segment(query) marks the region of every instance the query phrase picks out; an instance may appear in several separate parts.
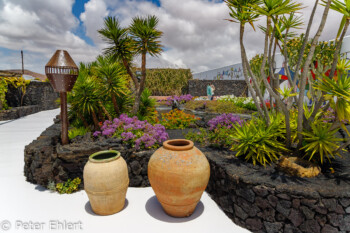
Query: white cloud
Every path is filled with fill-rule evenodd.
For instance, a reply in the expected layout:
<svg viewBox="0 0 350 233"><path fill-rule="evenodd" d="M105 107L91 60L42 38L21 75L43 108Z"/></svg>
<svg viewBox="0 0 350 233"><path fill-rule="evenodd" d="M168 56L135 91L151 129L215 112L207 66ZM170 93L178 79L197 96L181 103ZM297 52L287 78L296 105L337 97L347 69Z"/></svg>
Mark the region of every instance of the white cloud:
<svg viewBox="0 0 350 233"><path fill-rule="evenodd" d="M101 39L97 32L101 27L102 24L103 26L103 21L106 16L108 16L109 12L108 13L107 7L104 1L96 0L91 0L85 4L84 9L85 7L85 12L83 12L80 16L81 21L86 25L86 35L89 37L97 44L101 43Z"/></svg>
<svg viewBox="0 0 350 233"><path fill-rule="evenodd" d="M237 24L226 21L229 11L225 3L221 2L204 0L161 0L161 7L158 7L150 2L138 0L91 0L84 5L84 11L79 17L85 28L86 35L92 39L96 46L91 46L74 33L79 25L79 19L72 14L72 7L74 0L25 0L0 0L0 47L16 50L24 49L28 56L34 56L28 63L33 62L32 66L35 71L43 72L45 62L53 53L57 49L67 49L76 62L87 62L95 59L96 55L100 54L105 46L97 32L103 25L103 18L108 15L117 16L123 26L128 26L133 16L153 14L159 18L159 29L165 33L161 40L166 49L159 57L148 57L148 67L185 67L190 68L195 72L216 68L240 62L239 35L239 29ZM245 44L249 58L262 51L264 36L257 28L256 33L247 25L245 36ZM327 40L335 38L341 18L340 14L330 11L323 35L321 39ZM307 22L315 0L297 0L307 6L301 12ZM319 5L311 32L312 36L317 30L324 9ZM11 59L7 62L1 59L0 69L11 66ZM263 18L257 23L264 23ZM42 59L34 59L41 55ZM139 64L139 58L135 61Z"/></svg>
<svg viewBox="0 0 350 233"><path fill-rule="evenodd" d="M34 71L43 73L45 64L53 54L56 49L67 49L76 61L91 61L98 55L99 51L98 49L89 45L82 39L72 32L79 26L79 21L72 13L72 8L73 0L59 0L61 1L51 0L44 1L36 0L25 1L13 0L3 0L0 10L0 47L15 50L24 50L25 57L34 59L25 60L25 68L30 68ZM11 63L11 59L0 64L0 69L11 68L19 68L18 63ZM14 56L10 53L9 57Z"/></svg>

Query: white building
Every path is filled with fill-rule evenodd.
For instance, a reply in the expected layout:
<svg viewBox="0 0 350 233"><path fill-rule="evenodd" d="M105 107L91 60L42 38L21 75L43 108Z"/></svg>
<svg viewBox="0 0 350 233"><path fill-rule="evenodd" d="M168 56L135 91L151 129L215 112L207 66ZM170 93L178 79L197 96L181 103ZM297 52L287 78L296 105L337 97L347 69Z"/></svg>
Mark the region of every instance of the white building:
<svg viewBox="0 0 350 233"><path fill-rule="evenodd" d="M206 71L193 74L193 79L204 80L244 80L242 64L241 63L237 63L229 66L224 67ZM347 37L344 37L342 46L341 50L341 54L344 56L348 59L350 59L350 36L345 36ZM276 54L275 59L276 74L277 73L278 73L283 66L283 56L280 54Z"/></svg>

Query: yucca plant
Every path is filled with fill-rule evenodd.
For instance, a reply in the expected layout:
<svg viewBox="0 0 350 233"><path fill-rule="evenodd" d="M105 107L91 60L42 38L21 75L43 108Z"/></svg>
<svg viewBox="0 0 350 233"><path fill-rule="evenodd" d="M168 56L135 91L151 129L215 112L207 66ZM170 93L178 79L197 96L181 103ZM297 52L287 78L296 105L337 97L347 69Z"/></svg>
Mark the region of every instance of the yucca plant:
<svg viewBox="0 0 350 233"><path fill-rule="evenodd" d="M279 116L272 118L269 126L267 126L264 120L259 118L255 118L243 125L242 127L238 126L234 126L236 131L234 135L230 136L237 143L232 146L231 150L236 151L236 157L245 156L245 159L252 162L255 166L258 163L264 166L271 163L276 161L282 154L282 153L287 151L283 143L278 140L285 137L284 136L280 129L281 124Z"/></svg>
<svg viewBox="0 0 350 233"><path fill-rule="evenodd" d="M70 115L76 115L77 118L81 118L84 122L88 124L88 119L84 119L83 115L84 116L92 117L93 122L95 129L98 129L98 122L99 124L98 116L98 112L100 108L99 103L100 97L97 91L96 81L92 77L88 76L81 76L84 74L81 74L78 79L72 91L68 96L68 102L70 105Z"/></svg>
<svg viewBox="0 0 350 233"><path fill-rule="evenodd" d="M132 93L130 89L126 89L125 91L118 96L117 101L118 106L121 113L129 113L131 110L134 100Z"/></svg>
<svg viewBox="0 0 350 233"><path fill-rule="evenodd" d="M309 108L305 102L303 106L304 111L304 115L306 119L309 119L315 110L315 106L314 102L310 108ZM314 120L317 121L322 114L322 112L318 112L315 117Z"/></svg>
<svg viewBox="0 0 350 233"><path fill-rule="evenodd" d="M305 131L302 133L304 136L303 147L300 149L306 152L304 157L308 157L309 160L314 160L323 164L326 157L330 163L332 158L336 155L341 157L338 151L340 141L343 141L343 139L337 138L335 134L339 129L331 130L331 124L322 122L318 121L311 124L311 131Z"/></svg>
<svg viewBox="0 0 350 233"><path fill-rule="evenodd" d="M114 106L114 110L117 115L120 115L120 109L117 102L117 98L125 94L127 87L126 71L123 65L119 63L114 61L111 57L106 57L98 56L96 65L91 69L95 72L98 90L101 97L110 97ZM100 107L104 108L103 105Z"/></svg>
<svg viewBox="0 0 350 233"><path fill-rule="evenodd" d="M155 110L156 100L150 98L151 94L151 92L146 88L141 95L140 102L140 106L137 115L140 120L150 120L154 119L156 114Z"/></svg>

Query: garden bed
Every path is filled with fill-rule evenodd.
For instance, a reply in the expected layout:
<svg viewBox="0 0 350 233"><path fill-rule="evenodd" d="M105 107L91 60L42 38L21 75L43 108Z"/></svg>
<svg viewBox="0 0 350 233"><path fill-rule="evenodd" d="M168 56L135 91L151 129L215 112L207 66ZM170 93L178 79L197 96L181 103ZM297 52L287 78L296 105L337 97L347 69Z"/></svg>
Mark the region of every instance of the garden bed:
<svg viewBox="0 0 350 233"><path fill-rule="evenodd" d="M274 164L265 168L261 166L255 166L235 157L233 151L198 146L208 158L211 169L211 175L207 191L228 216L237 224L254 232L350 232L350 153L343 154L343 159L336 159L333 163L334 173L326 173L314 178L301 178L291 177L279 171ZM79 136L69 144L64 146L60 145L60 124L54 124L43 132L40 137L25 148L25 166L24 171L27 181L47 187L49 180L57 183L78 177L82 178L84 167L89 155L97 151L111 149L120 151L128 166L131 187L145 187L150 186L147 175L148 161L155 150L148 150L136 152L133 148L121 143L121 139L101 137L95 140L91 139L91 135ZM178 138L183 136L184 130L168 130L170 138ZM83 181L79 188L83 189Z"/></svg>

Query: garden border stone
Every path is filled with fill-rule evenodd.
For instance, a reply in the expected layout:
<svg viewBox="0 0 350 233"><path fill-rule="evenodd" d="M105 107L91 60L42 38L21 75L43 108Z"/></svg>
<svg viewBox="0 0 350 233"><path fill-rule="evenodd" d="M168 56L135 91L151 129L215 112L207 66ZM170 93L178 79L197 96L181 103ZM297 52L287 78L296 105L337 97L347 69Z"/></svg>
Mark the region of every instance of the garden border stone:
<svg viewBox="0 0 350 233"><path fill-rule="evenodd" d="M39 112L41 109L39 105L33 105L29 106L15 107L8 110L1 110L0 113L0 121L3 121L17 119L21 117Z"/></svg>

